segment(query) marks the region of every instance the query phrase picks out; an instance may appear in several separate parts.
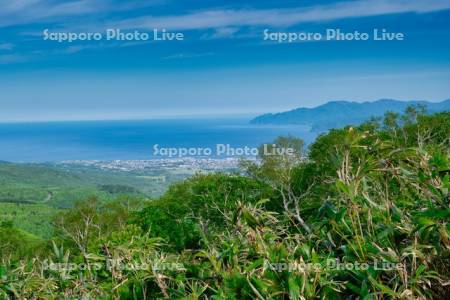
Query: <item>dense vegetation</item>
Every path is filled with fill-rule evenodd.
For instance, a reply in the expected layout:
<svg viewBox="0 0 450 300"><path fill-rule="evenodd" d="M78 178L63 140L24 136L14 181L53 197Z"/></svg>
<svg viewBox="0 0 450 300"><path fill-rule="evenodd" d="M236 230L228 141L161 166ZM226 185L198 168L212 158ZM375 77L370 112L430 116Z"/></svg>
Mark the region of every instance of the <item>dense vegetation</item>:
<svg viewBox="0 0 450 300"><path fill-rule="evenodd" d="M0 220L12 221L14 226L36 236L37 239L42 238L47 239L53 235L53 227L51 223L51 216L57 214L60 209L71 208L77 200L84 199L94 196L101 202L108 202L122 195L129 195L141 199L161 196L171 183L180 181L193 174L175 169L170 170L157 168L137 170L105 170L95 166L88 166L77 164L53 163L12 163L0 161ZM164 181L154 179L164 177Z"/></svg>
<svg viewBox="0 0 450 300"><path fill-rule="evenodd" d="M129 196L106 203L92 198L79 202L71 209L61 211L54 218L54 234L48 241L35 239L6 221L0 225L0 299L154 299L158 298L189 299L447 299L450 294L450 206L449 202L450 112L425 115L420 107L409 107L403 116L388 112L382 120L373 119L359 126L332 130L322 135L306 151L301 141L291 137L281 137L274 142L279 147L289 147L297 150L292 155L262 156L259 163L242 161L243 173L198 175L174 185L161 198L144 203Z"/></svg>
<svg viewBox="0 0 450 300"><path fill-rule="evenodd" d="M0 162L0 203L37 204L44 204L57 208L68 208L73 206L74 201L96 195L99 199L104 200L123 194L132 194L138 196L160 196L166 189L168 184L186 177L188 174L177 174L176 171L158 169L154 170L135 170L131 171L109 170L104 170L100 168L73 164L54 163L41 164L33 163L21 164L4 162ZM155 181L152 176L164 176L165 182Z"/></svg>

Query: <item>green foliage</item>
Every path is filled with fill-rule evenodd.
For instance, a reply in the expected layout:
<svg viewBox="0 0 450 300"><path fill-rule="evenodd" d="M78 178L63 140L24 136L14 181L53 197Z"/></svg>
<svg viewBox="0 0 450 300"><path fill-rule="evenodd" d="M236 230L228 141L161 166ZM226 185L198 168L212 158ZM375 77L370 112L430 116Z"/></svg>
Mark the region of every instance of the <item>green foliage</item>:
<svg viewBox="0 0 450 300"><path fill-rule="evenodd" d="M0 258L12 258L16 260L27 257L31 257L36 256L43 251L45 246L43 240L38 237L20 229L14 227L13 221L2 221L0 224Z"/></svg>
<svg viewBox="0 0 450 300"><path fill-rule="evenodd" d="M16 227L30 233L43 238L50 238L54 235L53 227L51 223L53 216L59 212L59 210L44 204L30 204L8 203L0 203L0 220L9 221Z"/></svg>
<svg viewBox="0 0 450 300"><path fill-rule="evenodd" d="M420 108L409 108L404 116L387 115L382 126L381 120L373 119L359 126L333 130L319 137L306 153L298 151L295 155L264 157L257 163L243 162L245 175L220 174L197 175L170 188L163 196L140 207L141 203L126 198L107 204L94 198L78 203L72 208L59 213L55 220L56 230L50 254L30 258L30 252L39 242L18 229L9 221L4 221L0 227L2 261L0 267L0 299L58 299L62 298L127 299L445 299L450 295L450 203L449 199L450 177L450 112L426 116ZM303 145L292 136L276 140L275 145ZM83 270L66 268L71 264L84 264ZM56 263L63 268L47 268Z"/></svg>
<svg viewBox="0 0 450 300"><path fill-rule="evenodd" d="M168 244L178 250L188 248L194 249L199 247L202 234L209 234L211 230L222 229L225 224L225 212L236 208L238 201L256 202L267 196L270 191L267 186L245 177L236 175L217 174L197 175L183 182L174 185L159 199L150 202L138 215L135 222L139 224L156 236L162 237L167 240Z"/></svg>

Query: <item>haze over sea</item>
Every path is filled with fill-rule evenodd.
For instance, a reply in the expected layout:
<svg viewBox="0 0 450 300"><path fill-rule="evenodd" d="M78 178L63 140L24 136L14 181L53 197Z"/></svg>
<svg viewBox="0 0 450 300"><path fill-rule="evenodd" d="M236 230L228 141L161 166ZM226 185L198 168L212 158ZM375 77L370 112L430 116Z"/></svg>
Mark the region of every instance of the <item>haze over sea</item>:
<svg viewBox="0 0 450 300"><path fill-rule="evenodd" d="M153 147L156 143L162 148L198 147L216 149L216 144L228 144L232 147L256 147L264 143L270 143L278 136L288 134L302 138L307 143L311 142L316 136L306 128L299 126L257 126L248 124L249 119L243 118L226 118L214 119L186 119L111 121L48 122L30 123L0 123L0 160L15 162L54 162L66 160L144 160L160 158L153 155Z"/></svg>

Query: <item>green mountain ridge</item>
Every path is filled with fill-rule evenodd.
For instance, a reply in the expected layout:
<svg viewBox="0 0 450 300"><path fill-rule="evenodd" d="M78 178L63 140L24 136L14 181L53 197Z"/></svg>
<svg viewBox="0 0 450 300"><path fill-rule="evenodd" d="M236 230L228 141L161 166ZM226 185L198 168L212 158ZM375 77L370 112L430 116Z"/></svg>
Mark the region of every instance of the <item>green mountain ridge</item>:
<svg viewBox="0 0 450 300"><path fill-rule="evenodd" d="M313 108L299 108L284 112L263 114L251 120L250 124L273 125L302 125L311 127L311 131L320 132L333 128L339 128L348 125L358 125L372 117L379 117L383 116L385 112L390 111L398 113L403 112L405 108L411 105L424 105L429 113L432 113L450 110L450 99L436 103L425 101L401 101L389 99L382 99L375 101L369 102L332 101Z"/></svg>

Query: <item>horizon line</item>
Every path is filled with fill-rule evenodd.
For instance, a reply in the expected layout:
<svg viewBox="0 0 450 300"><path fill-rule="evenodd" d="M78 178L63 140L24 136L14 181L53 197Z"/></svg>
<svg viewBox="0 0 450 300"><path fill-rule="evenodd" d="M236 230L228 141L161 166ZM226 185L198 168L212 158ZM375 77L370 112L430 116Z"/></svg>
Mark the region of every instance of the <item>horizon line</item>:
<svg viewBox="0 0 450 300"><path fill-rule="evenodd" d="M334 102L343 102L359 104L372 103L380 101L414 102L438 103L442 103L450 100L450 98L435 101L427 100L401 100L390 98L379 98L374 100L365 100L361 101L349 100L330 100L320 104L311 107L303 106L299 106L292 108L282 108L270 111L248 112L227 112L223 113L217 112L212 113L182 114L165 114L149 116L143 116L131 117L127 116L122 117L118 116L114 117L102 117L63 119L23 119L0 120L0 124L47 123L91 122L124 121L142 121L159 120L188 119L205 119L221 117L230 119L234 117L239 118L252 118L266 114L275 114L303 108L312 109Z"/></svg>

